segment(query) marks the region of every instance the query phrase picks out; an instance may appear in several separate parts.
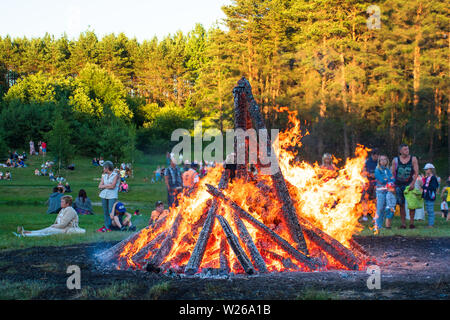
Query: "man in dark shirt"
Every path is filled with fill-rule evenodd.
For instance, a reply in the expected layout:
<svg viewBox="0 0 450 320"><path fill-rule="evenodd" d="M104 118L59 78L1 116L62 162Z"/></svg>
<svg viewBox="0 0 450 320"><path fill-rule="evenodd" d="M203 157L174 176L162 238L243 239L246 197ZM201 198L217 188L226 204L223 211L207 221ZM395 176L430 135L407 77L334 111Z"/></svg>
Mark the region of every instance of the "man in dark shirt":
<svg viewBox="0 0 450 320"><path fill-rule="evenodd" d="M168 204L169 208L174 204L178 207L178 201L177 196L182 190L182 185L183 187L181 172L177 165L176 166L175 160L172 155L170 161L170 166L164 170L165 181L168 193Z"/></svg>
<svg viewBox="0 0 450 320"><path fill-rule="evenodd" d="M369 158L366 160L364 170L366 174L369 181L367 186L364 193L368 195L369 199L375 199L375 175L374 175L376 167L377 167L378 163L379 152L377 148L373 148L371 152Z"/></svg>

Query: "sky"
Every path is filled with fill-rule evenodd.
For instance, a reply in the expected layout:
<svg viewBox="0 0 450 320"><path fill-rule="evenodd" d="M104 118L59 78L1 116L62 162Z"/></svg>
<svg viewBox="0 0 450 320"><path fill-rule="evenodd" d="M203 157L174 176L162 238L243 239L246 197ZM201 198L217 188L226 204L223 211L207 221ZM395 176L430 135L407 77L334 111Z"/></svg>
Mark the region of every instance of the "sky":
<svg viewBox="0 0 450 320"><path fill-rule="evenodd" d="M232 0L58 0L0 0L0 36L23 37L31 38L44 36L46 32L58 38L66 33L69 39L78 38L79 34L87 30L94 31L100 38L106 34L123 32L130 38L135 38L140 42L146 39L151 39L156 36L160 39L179 30L186 33L192 30L196 23L200 23L207 29L225 17L221 7L230 4Z"/></svg>

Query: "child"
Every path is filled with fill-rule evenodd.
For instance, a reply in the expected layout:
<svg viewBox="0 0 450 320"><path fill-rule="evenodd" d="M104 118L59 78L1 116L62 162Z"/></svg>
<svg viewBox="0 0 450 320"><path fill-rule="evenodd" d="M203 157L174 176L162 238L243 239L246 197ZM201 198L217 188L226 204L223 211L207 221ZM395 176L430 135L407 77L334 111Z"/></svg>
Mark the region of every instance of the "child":
<svg viewBox="0 0 450 320"><path fill-rule="evenodd" d="M38 168L36 168L34 172L34 173L36 176L40 176L40 172Z"/></svg>
<svg viewBox="0 0 450 320"><path fill-rule="evenodd" d="M11 181L12 180L12 176L10 172L11 171L6 171L4 179L6 180L10 180Z"/></svg>
<svg viewBox="0 0 450 320"><path fill-rule="evenodd" d="M414 189L413 190L409 190L409 186L405 187L404 194L405 198L408 205L410 220L410 229L414 229L415 228L414 223L415 213L416 209L420 209L423 208L423 201L422 196L423 188L422 190L423 183L423 179L419 176L416 180Z"/></svg>
<svg viewBox="0 0 450 320"><path fill-rule="evenodd" d="M169 211L164 209L164 203L161 201L157 201L155 206L155 210L151 212L151 217L149 221L149 225L152 226L157 222L162 220L163 219L168 215Z"/></svg>
<svg viewBox="0 0 450 320"><path fill-rule="evenodd" d="M447 221L448 219L448 205L446 201L444 200L443 199L441 203L441 207L442 217L445 218Z"/></svg>
<svg viewBox="0 0 450 320"><path fill-rule="evenodd" d="M49 180L52 181L56 181L56 180L52 171L50 171L49 176Z"/></svg>
<svg viewBox="0 0 450 320"><path fill-rule="evenodd" d="M386 202L385 214L386 218L386 229L391 229L391 220L393 217L395 212L396 206L396 192L395 187L393 183L388 183L387 185Z"/></svg>
<svg viewBox="0 0 450 320"><path fill-rule="evenodd" d="M431 163L427 163L424 168L426 174L425 181L423 187L423 192L422 196L425 201L425 207L427 211L428 219L428 227L433 229L434 225L434 204L436 199L436 195L439 184L436 176L435 167Z"/></svg>
<svg viewBox="0 0 450 320"><path fill-rule="evenodd" d="M111 230L124 231L135 231L136 227L132 225L131 220L131 214L128 213L123 203L119 202L115 202L113 206L110 214L111 222Z"/></svg>

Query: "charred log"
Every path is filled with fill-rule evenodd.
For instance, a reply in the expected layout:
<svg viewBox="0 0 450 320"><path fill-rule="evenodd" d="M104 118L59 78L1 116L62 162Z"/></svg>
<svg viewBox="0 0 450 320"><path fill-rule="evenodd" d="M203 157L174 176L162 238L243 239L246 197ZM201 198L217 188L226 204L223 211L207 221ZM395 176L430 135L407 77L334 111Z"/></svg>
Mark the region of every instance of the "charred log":
<svg viewBox="0 0 450 320"><path fill-rule="evenodd" d="M223 216L218 215L217 217L219 221L226 236L227 241L234 252L237 258L244 270L247 274L251 274L256 273L251 262L247 255L241 246L237 237L233 232L230 226L226 220Z"/></svg>
<svg viewBox="0 0 450 320"><path fill-rule="evenodd" d="M222 192L207 183L208 190L212 195L221 199L228 205L238 213L241 218L246 220L252 224L256 228L263 233L270 239L278 245L289 254L297 260L308 268L314 270L319 267L318 262L313 260L297 250L293 247L285 240L279 236L269 228L259 221L257 220L229 198L225 196Z"/></svg>
<svg viewBox="0 0 450 320"><path fill-rule="evenodd" d="M225 236L221 238L220 247L220 253L219 257L220 261L220 268L223 272L228 273L230 272L229 253L229 246Z"/></svg>
<svg viewBox="0 0 450 320"><path fill-rule="evenodd" d="M149 264L155 266L153 267L157 267L161 265L161 264L170 252L173 246L173 242L176 237L177 237L179 229L179 226L182 220L182 215L180 212L175 219L171 227L171 228L167 234L160 247L149 263Z"/></svg>
<svg viewBox="0 0 450 320"><path fill-rule="evenodd" d="M256 247L245 225L240 218L238 212L233 212L233 216L234 222L238 231L240 238L247 248L251 258L253 265L257 268L259 272L264 273L268 272L267 267L260 253Z"/></svg>
<svg viewBox="0 0 450 320"><path fill-rule="evenodd" d="M213 228L217 210L219 204L216 199L214 199L209 210L204 224L202 229L199 234L197 241L191 256L187 264L185 269L185 273L189 275L195 274L200 266L202 260L206 249L207 244L211 234ZM219 184L219 189L224 189L228 185L229 170L224 170L221 177Z"/></svg>

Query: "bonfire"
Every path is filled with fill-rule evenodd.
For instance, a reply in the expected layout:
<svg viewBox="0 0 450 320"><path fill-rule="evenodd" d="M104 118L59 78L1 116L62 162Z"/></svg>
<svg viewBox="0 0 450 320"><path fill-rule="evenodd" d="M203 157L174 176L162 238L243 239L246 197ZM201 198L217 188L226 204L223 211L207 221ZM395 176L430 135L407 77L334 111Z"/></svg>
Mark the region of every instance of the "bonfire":
<svg viewBox="0 0 450 320"><path fill-rule="evenodd" d="M353 270L362 270L372 259L367 253L352 237L362 229L359 219L368 207L361 206L361 198L367 179L362 173L368 149L358 145L354 158L346 159L345 165L336 172L329 171L316 164L296 161L295 147L301 146L302 134L299 121L293 112L288 112L290 128L279 134L274 144L268 138L267 153L275 152L278 160L277 170L270 175L256 174L248 169L248 151L245 155L245 163L237 164L234 171L226 164L217 164L199 183L196 189L179 195L179 206L171 208L166 218L133 234L109 249L96 256L104 262L114 264L117 269L138 269L156 272L173 272L193 275L209 270L215 270L223 274L236 273L250 274L285 271L321 271L334 269ZM235 110L235 128L265 130L265 123L253 96L249 82L243 77L233 90ZM256 166L259 173L264 167L259 162Z"/></svg>

